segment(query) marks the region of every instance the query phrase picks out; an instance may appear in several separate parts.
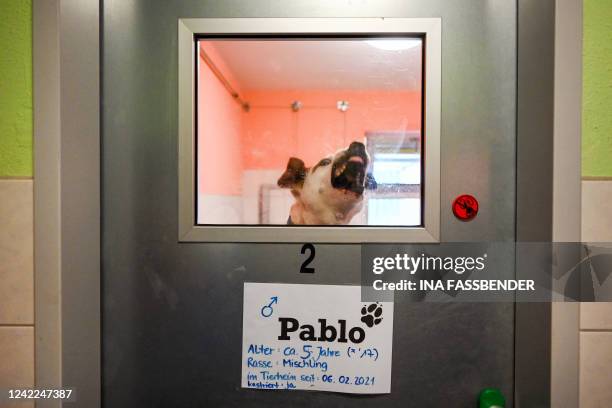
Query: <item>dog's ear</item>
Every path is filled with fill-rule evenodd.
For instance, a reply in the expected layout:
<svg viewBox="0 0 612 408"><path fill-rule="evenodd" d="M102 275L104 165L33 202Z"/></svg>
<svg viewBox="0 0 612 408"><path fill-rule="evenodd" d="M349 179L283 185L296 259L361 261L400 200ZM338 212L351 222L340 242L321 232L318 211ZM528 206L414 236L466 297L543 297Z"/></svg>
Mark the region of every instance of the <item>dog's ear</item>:
<svg viewBox="0 0 612 408"><path fill-rule="evenodd" d="M377 183L372 174L373 173L367 173L366 176L365 184L365 188L369 190L373 190L377 189Z"/></svg>
<svg viewBox="0 0 612 408"><path fill-rule="evenodd" d="M286 188L292 188L296 186L300 186L303 184L306 174L306 170L304 162L300 159L293 157L292 156L289 160L285 171L279 179L277 183L279 187Z"/></svg>

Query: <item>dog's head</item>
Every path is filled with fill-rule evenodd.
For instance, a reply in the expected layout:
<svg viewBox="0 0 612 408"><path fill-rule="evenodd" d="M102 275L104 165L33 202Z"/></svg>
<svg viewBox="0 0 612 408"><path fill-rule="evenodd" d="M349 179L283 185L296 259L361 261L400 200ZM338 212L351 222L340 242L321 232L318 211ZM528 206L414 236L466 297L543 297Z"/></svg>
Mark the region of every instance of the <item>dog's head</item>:
<svg viewBox="0 0 612 408"><path fill-rule="evenodd" d="M364 190L376 188L376 183L373 177L368 172L368 167L370 160L364 144L359 142L352 142L348 148L337 152L332 156L322 158L313 168L306 168L304 162L297 158L290 158L285 171L278 181L279 187L290 188L295 198L303 203L305 208L314 211L328 209L339 217L346 216L355 208L355 204L362 202Z"/></svg>

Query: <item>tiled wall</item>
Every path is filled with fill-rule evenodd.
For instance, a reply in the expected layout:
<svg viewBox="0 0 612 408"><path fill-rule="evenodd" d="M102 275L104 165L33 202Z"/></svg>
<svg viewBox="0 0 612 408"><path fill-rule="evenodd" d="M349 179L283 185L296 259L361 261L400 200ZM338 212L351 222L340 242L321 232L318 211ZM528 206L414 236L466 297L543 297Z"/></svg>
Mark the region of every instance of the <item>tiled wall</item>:
<svg viewBox="0 0 612 408"><path fill-rule="evenodd" d="M582 303L580 309L580 408L589 408L612 407L612 303ZM612 242L612 179L610 180L583 180L582 185L582 240L586 242Z"/></svg>
<svg viewBox="0 0 612 408"><path fill-rule="evenodd" d="M0 388L17 387L32 387L34 383L34 343L35 339L34 320L33 235L32 124L32 0L0 1L0 47L2 54L0 61ZM31 407L31 403L7 405L11 407Z"/></svg>
<svg viewBox="0 0 612 408"><path fill-rule="evenodd" d="M583 177L596 177L596 180L582 180L582 241L612 243L612 118L610 114L612 107L612 83L610 67L612 60L612 2L608 0L584 0L583 51L582 172ZM580 308L580 408L603 407L612 407L612 303L581 303Z"/></svg>
<svg viewBox="0 0 612 408"><path fill-rule="evenodd" d="M0 376L0 388L15 387L32 387L34 383L34 290L33 267L33 179L9 179L0 177ZM10 406L32 406L26 404Z"/></svg>

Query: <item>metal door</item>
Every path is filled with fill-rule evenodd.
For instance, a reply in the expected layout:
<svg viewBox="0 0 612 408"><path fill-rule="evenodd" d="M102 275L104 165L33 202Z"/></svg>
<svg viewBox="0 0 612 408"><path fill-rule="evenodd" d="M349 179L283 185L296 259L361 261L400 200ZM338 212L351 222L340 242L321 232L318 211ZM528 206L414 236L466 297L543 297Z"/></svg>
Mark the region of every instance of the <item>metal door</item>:
<svg viewBox="0 0 612 408"><path fill-rule="evenodd" d="M105 0L103 4L102 69L102 148L103 403L105 407L175 407L216 406L341 407L474 406L478 390L489 386L500 387L512 407L514 358L514 306L510 304L400 304L395 309L392 394L369 397L354 397L341 394L314 392L265 392L240 389L242 310L242 287L244 281L334 284L360 283L360 245L317 245L316 274L299 274L301 244L272 244L178 243L177 126L177 20L186 17L436 17L442 18L441 241L515 241L516 164L517 1L462 0L368 1L321 1ZM470 224L457 221L449 208L453 198L464 191L480 197L480 216Z"/></svg>

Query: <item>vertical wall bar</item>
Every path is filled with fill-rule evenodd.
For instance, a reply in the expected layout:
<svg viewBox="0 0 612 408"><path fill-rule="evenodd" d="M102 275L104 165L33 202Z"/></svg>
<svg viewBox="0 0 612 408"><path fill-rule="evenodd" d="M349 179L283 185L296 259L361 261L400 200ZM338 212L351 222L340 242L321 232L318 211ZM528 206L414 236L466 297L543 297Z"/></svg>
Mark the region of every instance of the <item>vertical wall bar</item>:
<svg viewBox="0 0 612 408"><path fill-rule="evenodd" d="M61 286L62 290L62 380L65 385L77 387L78 407L94 408L100 406L100 217L100 65L99 57L100 25L100 0L62 0L60 11L60 37L61 63L60 67L62 148L61 176L62 262Z"/></svg>
<svg viewBox="0 0 612 408"><path fill-rule="evenodd" d="M33 0L33 83L34 119L34 227L35 309L35 383L37 387L48 387L57 388L61 386L61 318L60 295L61 263L61 234L60 165L61 161L60 94L59 0ZM41 408L60 407L60 401L42 400L36 403Z"/></svg>
<svg viewBox="0 0 612 408"><path fill-rule="evenodd" d="M36 293L36 373L37 385L73 387L77 390L77 401L70 406L91 408L100 406L100 175L99 44L100 0L34 0L35 169L35 243Z"/></svg>
<svg viewBox="0 0 612 408"><path fill-rule="evenodd" d="M582 52L582 0L556 0L555 49L554 153L553 208L553 242L581 242L581 172ZM551 349L551 407L570 408L579 407L579 326L580 304L576 302L554 302L552 306ZM578 264L581 255L579 246L574 246L574 253L564 254L573 258L572 264Z"/></svg>

